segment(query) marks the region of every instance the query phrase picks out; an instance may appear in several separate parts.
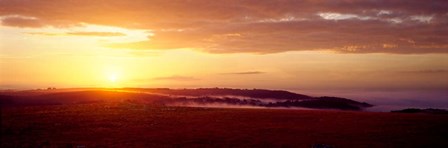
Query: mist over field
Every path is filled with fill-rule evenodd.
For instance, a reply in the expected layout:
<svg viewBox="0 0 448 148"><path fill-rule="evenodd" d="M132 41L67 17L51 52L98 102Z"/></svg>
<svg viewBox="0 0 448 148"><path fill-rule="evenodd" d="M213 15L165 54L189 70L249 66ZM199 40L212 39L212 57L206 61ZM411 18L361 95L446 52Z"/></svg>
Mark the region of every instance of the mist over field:
<svg viewBox="0 0 448 148"><path fill-rule="evenodd" d="M392 110L396 110L408 108L435 108L448 109L448 92L441 90L432 91L430 90L396 90L394 91L380 90L323 90L295 90L292 92L298 92L306 94L315 96L316 95L337 96L341 97L350 98L357 101L363 102L367 102L374 105L373 107L366 109L369 111L374 111L387 112Z"/></svg>

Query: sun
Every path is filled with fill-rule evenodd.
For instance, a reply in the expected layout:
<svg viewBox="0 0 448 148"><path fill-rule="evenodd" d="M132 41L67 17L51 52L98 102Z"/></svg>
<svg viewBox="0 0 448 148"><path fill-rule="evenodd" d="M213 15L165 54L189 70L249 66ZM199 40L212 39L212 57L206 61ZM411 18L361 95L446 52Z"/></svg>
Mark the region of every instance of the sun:
<svg viewBox="0 0 448 148"><path fill-rule="evenodd" d="M109 76L108 74L108 79L109 81L114 83L117 82L118 78L116 74L110 74Z"/></svg>
<svg viewBox="0 0 448 148"><path fill-rule="evenodd" d="M125 78L123 74L123 70L119 68L115 67L107 67L104 71L103 79L103 83L104 87L110 88L114 88L121 87L123 84L125 80Z"/></svg>

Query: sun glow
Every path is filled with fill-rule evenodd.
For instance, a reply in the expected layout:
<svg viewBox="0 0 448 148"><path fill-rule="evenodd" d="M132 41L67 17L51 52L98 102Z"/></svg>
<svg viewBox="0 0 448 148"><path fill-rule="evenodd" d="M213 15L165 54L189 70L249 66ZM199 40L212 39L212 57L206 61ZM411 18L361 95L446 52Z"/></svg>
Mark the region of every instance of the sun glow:
<svg viewBox="0 0 448 148"><path fill-rule="evenodd" d="M108 76L108 80L113 83L117 82L118 78L116 74L111 74Z"/></svg>
<svg viewBox="0 0 448 148"><path fill-rule="evenodd" d="M122 86L121 82L120 77L117 73L110 73L106 75L105 80L106 78L106 83L104 83L104 87L111 88L117 88Z"/></svg>
<svg viewBox="0 0 448 148"><path fill-rule="evenodd" d="M123 76L122 69L117 67L108 67L107 70L105 70L103 79L105 80L103 84L106 87L114 88L118 87L121 87L123 84Z"/></svg>

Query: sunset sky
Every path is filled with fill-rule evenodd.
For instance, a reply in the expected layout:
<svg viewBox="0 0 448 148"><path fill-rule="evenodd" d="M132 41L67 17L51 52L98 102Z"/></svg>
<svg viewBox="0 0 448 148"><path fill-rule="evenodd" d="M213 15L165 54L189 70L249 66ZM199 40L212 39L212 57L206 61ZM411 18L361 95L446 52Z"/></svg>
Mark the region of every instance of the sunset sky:
<svg viewBox="0 0 448 148"><path fill-rule="evenodd" d="M380 91L406 91L425 96L433 96L448 100L448 56L448 0L342 0L338 1L318 0L142 0L0 0L0 89L24 89L54 87L171 87L179 88L218 87L282 89L297 91L320 92L324 93L350 90L369 93Z"/></svg>

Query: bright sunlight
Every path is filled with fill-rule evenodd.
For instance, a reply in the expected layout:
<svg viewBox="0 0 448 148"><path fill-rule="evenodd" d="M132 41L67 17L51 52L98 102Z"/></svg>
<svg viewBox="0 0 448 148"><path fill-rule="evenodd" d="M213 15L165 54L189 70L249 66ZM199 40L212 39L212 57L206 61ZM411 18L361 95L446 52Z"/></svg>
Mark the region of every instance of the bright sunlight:
<svg viewBox="0 0 448 148"><path fill-rule="evenodd" d="M108 76L108 80L111 82L115 83L117 80L117 75L115 74L111 74Z"/></svg>

